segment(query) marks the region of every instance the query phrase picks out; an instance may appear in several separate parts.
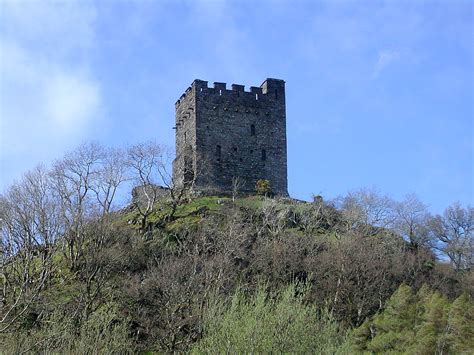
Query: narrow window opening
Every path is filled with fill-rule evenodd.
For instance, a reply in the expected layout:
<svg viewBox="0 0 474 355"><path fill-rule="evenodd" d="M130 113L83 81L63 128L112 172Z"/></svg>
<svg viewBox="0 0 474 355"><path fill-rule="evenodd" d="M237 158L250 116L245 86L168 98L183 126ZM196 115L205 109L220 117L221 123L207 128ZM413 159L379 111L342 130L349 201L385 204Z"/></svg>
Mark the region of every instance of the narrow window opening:
<svg viewBox="0 0 474 355"><path fill-rule="evenodd" d="M221 147L222 146L218 145L216 147L216 155L217 159L220 159L221 157Z"/></svg>
<svg viewBox="0 0 474 355"><path fill-rule="evenodd" d="M250 153L253 154L253 150L250 150Z"/></svg>
<svg viewBox="0 0 474 355"><path fill-rule="evenodd" d="M237 152L238 151L237 147L235 147L233 148L234 152Z"/></svg>
<svg viewBox="0 0 474 355"><path fill-rule="evenodd" d="M219 95L222 95L222 90L220 88L219 93Z"/></svg>
<svg viewBox="0 0 474 355"><path fill-rule="evenodd" d="M187 139L187 132L184 132L184 140L186 143Z"/></svg>
<svg viewBox="0 0 474 355"><path fill-rule="evenodd" d="M278 92L279 91L275 90L275 99L278 99Z"/></svg>
<svg viewBox="0 0 474 355"><path fill-rule="evenodd" d="M255 99L258 100L258 94L255 94Z"/></svg>
<svg viewBox="0 0 474 355"><path fill-rule="evenodd" d="M203 92L203 88L200 88L200 92L202 93Z"/></svg>
<svg viewBox="0 0 474 355"><path fill-rule="evenodd" d="M250 132L253 137L255 134L255 125L252 124L250 127Z"/></svg>
<svg viewBox="0 0 474 355"><path fill-rule="evenodd" d="M262 149L261 153L261 157L262 161L266 161L266 150L264 149Z"/></svg>

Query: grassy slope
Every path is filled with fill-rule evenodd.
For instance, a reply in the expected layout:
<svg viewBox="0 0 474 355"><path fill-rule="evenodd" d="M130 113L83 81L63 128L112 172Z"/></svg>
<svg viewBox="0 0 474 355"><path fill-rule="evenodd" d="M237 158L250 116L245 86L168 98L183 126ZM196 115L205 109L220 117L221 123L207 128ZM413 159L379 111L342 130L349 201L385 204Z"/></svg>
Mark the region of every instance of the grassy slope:
<svg viewBox="0 0 474 355"><path fill-rule="evenodd" d="M196 224L200 222L204 216L221 214L224 208L230 204L235 203L238 207L255 211L262 206L265 197L257 196L251 196L237 199L233 202L231 198L227 197L211 196L197 198L178 206L176 212L172 221L165 223L164 230L171 231L182 224ZM170 213L171 209L169 206L157 204L153 211L147 219L149 223L154 224L162 221ZM140 215L136 209L125 213L119 220L119 223L127 224L136 229L140 228Z"/></svg>

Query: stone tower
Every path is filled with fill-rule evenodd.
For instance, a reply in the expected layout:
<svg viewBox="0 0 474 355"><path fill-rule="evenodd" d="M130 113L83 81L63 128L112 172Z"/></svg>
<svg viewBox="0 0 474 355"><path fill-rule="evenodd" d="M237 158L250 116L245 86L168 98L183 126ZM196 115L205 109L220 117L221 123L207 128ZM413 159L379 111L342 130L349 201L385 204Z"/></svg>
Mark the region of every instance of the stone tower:
<svg viewBox="0 0 474 355"><path fill-rule="evenodd" d="M232 182L235 177L244 183L239 191L254 192L257 179L265 179L269 181L273 192L278 195L287 196L287 160L286 137L285 81L276 79L266 79L260 87L251 87L250 92L244 91L244 86L232 84L232 90L227 90L225 83L215 82L213 88L208 88L208 82L196 79L176 103L176 157L173 163L173 175L176 182L180 184L193 182L194 189L208 194L232 191Z"/></svg>

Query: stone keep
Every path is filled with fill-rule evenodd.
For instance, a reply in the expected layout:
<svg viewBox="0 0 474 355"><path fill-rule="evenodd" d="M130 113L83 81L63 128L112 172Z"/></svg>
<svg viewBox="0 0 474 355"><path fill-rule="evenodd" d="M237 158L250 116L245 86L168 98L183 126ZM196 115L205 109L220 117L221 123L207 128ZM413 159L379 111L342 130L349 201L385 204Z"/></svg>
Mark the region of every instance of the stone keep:
<svg viewBox="0 0 474 355"><path fill-rule="evenodd" d="M208 87L208 82L196 79L176 103L176 157L173 163L173 178L178 185L193 183L193 189L209 194L216 193L224 193L232 191L233 181L237 177L243 184L239 190L245 192L255 192L256 180L263 179L269 180L273 193L282 196L287 196L286 108L285 103L285 81L276 79L266 79L260 87L251 87L249 92L245 91L243 85L232 84L231 90L227 90L225 83L215 82L213 88Z"/></svg>

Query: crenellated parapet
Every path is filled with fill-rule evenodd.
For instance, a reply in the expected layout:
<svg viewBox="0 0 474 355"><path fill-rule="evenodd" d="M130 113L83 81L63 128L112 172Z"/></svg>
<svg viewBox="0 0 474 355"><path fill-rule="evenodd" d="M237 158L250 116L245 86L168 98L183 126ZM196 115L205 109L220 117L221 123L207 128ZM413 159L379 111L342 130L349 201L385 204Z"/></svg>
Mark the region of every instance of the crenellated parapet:
<svg viewBox="0 0 474 355"><path fill-rule="evenodd" d="M214 82L213 87L209 87L207 81L196 79L193 82L186 90L176 102L175 106L178 107L183 100L190 94L199 95L206 97L217 97L247 100L252 100L256 101L261 100L276 100L279 98L284 100L285 94L285 84L284 80L268 78L259 87L253 86L250 87L250 91L246 91L244 85L238 84L232 84L231 89L227 89L227 84L223 82Z"/></svg>

